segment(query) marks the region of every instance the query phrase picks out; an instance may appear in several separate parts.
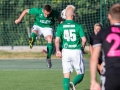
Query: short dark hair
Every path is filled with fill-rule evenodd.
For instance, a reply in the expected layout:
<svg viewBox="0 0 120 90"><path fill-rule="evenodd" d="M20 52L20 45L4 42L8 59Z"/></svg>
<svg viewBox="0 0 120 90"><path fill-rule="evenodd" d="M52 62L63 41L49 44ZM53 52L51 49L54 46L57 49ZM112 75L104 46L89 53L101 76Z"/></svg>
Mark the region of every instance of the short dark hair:
<svg viewBox="0 0 120 90"><path fill-rule="evenodd" d="M109 13L113 19L118 20L120 20L120 4L118 3L116 4L115 4L110 8Z"/></svg>
<svg viewBox="0 0 120 90"><path fill-rule="evenodd" d="M44 8L44 10L48 11L46 12L51 12L52 11L52 7L49 5L45 5Z"/></svg>

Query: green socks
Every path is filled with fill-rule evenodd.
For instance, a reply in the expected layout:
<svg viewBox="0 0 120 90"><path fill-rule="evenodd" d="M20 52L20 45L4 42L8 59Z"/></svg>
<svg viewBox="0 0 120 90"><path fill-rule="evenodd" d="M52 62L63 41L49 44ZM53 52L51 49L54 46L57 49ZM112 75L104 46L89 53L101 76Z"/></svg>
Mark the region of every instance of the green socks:
<svg viewBox="0 0 120 90"><path fill-rule="evenodd" d="M64 90L69 90L70 88L70 79L68 78L64 78L63 81L63 86ZM75 85L81 82L83 78L83 75L81 74L79 74L74 78L73 83Z"/></svg>
<svg viewBox="0 0 120 90"><path fill-rule="evenodd" d="M64 78L63 81L63 86L64 90L69 90L70 89L70 85L69 82L70 84L70 79L68 78Z"/></svg>
<svg viewBox="0 0 120 90"><path fill-rule="evenodd" d="M35 41L37 36L36 33L31 33L30 37L34 39L32 40Z"/></svg>
<svg viewBox="0 0 120 90"><path fill-rule="evenodd" d="M52 51L53 47L53 44L52 43L48 43L47 46L47 58L51 58ZM33 38L33 42L37 41L36 40L37 34L35 33L31 33L30 37Z"/></svg>
<svg viewBox="0 0 120 90"><path fill-rule="evenodd" d="M75 85L81 82L83 78L83 75L81 74L79 74L74 78L73 83Z"/></svg>
<svg viewBox="0 0 120 90"><path fill-rule="evenodd" d="M52 51L53 47L53 44L52 43L48 43L47 46L47 58L51 58Z"/></svg>

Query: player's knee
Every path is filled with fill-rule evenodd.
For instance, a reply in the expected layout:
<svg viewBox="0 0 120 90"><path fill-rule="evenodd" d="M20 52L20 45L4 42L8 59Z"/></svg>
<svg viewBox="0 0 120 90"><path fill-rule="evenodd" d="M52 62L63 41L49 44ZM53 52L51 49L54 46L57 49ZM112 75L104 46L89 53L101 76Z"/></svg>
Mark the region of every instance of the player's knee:
<svg viewBox="0 0 120 90"><path fill-rule="evenodd" d="M38 34L38 31L36 30L32 30L32 33Z"/></svg>
<svg viewBox="0 0 120 90"><path fill-rule="evenodd" d="M52 40L52 36L48 36L47 38L46 36L46 40L49 42L52 42L53 38Z"/></svg>

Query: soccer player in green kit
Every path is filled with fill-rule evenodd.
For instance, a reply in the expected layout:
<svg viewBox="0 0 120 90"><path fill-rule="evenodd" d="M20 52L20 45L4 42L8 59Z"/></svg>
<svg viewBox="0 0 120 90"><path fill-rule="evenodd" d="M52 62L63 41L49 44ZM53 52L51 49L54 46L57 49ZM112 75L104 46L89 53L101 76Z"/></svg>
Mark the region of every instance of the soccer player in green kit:
<svg viewBox="0 0 120 90"><path fill-rule="evenodd" d="M68 89L75 90L75 85L76 85L82 81L84 74L84 63L82 55L81 47L84 47L85 45L86 39L82 26L74 21L73 20L75 7L72 5L68 5L65 10L66 10L66 20L64 22L59 25L58 25L57 29L55 42L56 50L56 56L60 58L62 57L62 63L64 79L63 80L63 86L64 90L70 90ZM73 81L71 83L70 80L70 74L73 70L73 66L75 70L77 75L75 77ZM59 47L59 43L61 39L62 43L62 53L60 52Z"/></svg>
<svg viewBox="0 0 120 90"><path fill-rule="evenodd" d="M18 24L27 13L32 14L30 15L34 15L36 16L33 28L32 27L32 32L29 39L29 44L30 48L32 48L34 44L35 40L36 42L36 37L39 35L43 34L48 43L47 44L47 60L46 58L47 63L47 67L50 68L52 67L51 58L52 51L53 45L52 40L53 42L53 31L52 26L54 25L55 21L54 19L56 18L56 20L57 18L60 23L62 19L60 18L59 14L55 9L54 11L50 5L45 5L44 8L37 8L25 9L21 14L18 19L15 20L15 23Z"/></svg>

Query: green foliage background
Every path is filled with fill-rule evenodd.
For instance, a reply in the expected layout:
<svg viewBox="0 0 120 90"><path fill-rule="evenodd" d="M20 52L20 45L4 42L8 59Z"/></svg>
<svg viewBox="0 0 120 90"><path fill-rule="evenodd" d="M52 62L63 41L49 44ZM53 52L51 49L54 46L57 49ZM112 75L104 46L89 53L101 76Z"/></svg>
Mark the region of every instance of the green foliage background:
<svg viewBox="0 0 120 90"><path fill-rule="evenodd" d="M89 43L89 37L93 31L93 25L98 22L101 22L104 26L104 27L108 25L109 24L107 18L107 13L109 8L112 4L120 2L120 0L0 0L0 46L19 46L28 45L28 40L27 42L34 20L34 16L28 14L23 18L22 22L17 25L15 25L14 20L18 18L22 11L27 8L38 7L42 7L46 4L50 4L52 7L60 12L68 5L71 4L75 6L76 8L76 12L75 21L76 21L82 25L84 29L86 34L87 40ZM45 45L46 43L46 42L42 36L39 38L38 38L35 44L36 45ZM56 22L54 28L55 31L57 24L58 26L58 22Z"/></svg>

